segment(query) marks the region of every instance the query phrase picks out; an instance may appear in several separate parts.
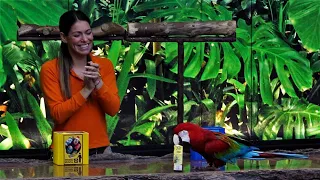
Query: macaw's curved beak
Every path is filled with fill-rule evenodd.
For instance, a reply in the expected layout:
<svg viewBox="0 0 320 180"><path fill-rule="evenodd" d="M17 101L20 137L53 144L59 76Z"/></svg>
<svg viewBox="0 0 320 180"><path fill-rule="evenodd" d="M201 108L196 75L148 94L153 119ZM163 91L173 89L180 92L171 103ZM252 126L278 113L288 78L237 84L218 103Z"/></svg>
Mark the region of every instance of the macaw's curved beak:
<svg viewBox="0 0 320 180"><path fill-rule="evenodd" d="M173 137L173 141L174 145L182 145L184 147L184 151L187 152L189 151L187 150L191 148L190 142L189 144L189 140L188 142L183 141L185 140L179 136L180 135L174 134Z"/></svg>
<svg viewBox="0 0 320 180"><path fill-rule="evenodd" d="M176 134L174 134L173 137L173 141L174 145L180 145L180 137Z"/></svg>

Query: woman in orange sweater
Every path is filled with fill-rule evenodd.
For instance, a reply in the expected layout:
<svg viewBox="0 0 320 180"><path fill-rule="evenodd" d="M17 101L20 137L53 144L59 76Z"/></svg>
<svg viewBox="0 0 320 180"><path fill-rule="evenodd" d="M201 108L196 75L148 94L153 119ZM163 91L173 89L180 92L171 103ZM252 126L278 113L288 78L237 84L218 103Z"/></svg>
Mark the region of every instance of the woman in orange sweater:
<svg viewBox="0 0 320 180"><path fill-rule="evenodd" d="M115 116L119 110L120 102L114 69L110 60L101 57L93 56L91 52L93 45L93 36L90 25L90 20L85 14L80 11L71 10L63 14L60 18L59 25L61 40L62 40L59 55L60 56L43 64L40 72L41 86L45 100L49 108L50 114L54 121L54 127L53 131L85 131L89 133L89 144L90 154L97 153L102 153L105 151L110 151L105 114Z"/></svg>

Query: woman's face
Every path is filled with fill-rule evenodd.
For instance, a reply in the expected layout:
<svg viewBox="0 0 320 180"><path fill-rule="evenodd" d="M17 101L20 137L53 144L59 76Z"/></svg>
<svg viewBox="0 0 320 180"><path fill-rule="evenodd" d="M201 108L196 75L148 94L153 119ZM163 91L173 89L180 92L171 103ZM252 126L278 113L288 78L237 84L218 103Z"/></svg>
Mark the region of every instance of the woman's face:
<svg viewBox="0 0 320 180"><path fill-rule="evenodd" d="M86 56L91 52L92 46L93 36L90 25L85 21L80 21L82 20L78 21L73 25L72 25L70 30L68 36L65 36L65 39L68 45L69 52L72 57L77 57Z"/></svg>

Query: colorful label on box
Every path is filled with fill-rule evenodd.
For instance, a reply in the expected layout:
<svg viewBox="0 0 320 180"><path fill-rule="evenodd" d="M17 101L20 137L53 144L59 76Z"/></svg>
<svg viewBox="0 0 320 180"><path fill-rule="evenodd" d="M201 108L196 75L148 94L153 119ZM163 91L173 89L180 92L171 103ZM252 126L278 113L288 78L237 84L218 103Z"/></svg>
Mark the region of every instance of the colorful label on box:
<svg viewBox="0 0 320 180"><path fill-rule="evenodd" d="M65 164L82 164L83 160L83 149L82 147L83 137L81 134L77 135L71 135L65 134L63 137L63 141L65 142L64 161Z"/></svg>

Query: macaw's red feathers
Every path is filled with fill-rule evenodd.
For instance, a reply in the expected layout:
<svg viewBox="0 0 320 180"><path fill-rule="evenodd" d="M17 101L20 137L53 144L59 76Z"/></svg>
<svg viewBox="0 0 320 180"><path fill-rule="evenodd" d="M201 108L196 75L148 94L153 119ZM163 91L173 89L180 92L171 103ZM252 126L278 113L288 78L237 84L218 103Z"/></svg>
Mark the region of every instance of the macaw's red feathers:
<svg viewBox="0 0 320 180"><path fill-rule="evenodd" d="M257 152L258 148L250 145L248 141L243 140L236 137L226 135L218 132L214 132L204 129L199 126L195 124L189 123L182 123L177 125L174 129L174 133L178 135L181 132L186 131L188 132L183 134L189 134L190 144L192 149L202 155L207 161L210 166L220 167L224 165L228 162L235 163L238 158L256 159L257 158L275 157L298 158L306 158L306 156L297 154L277 153L267 153L258 151Z"/></svg>
<svg viewBox="0 0 320 180"><path fill-rule="evenodd" d="M203 132L204 130L205 140L206 138L205 152L210 154L224 152L232 148L238 149L239 148L237 144L236 144L232 141L226 136L218 132L214 132L204 129Z"/></svg>

